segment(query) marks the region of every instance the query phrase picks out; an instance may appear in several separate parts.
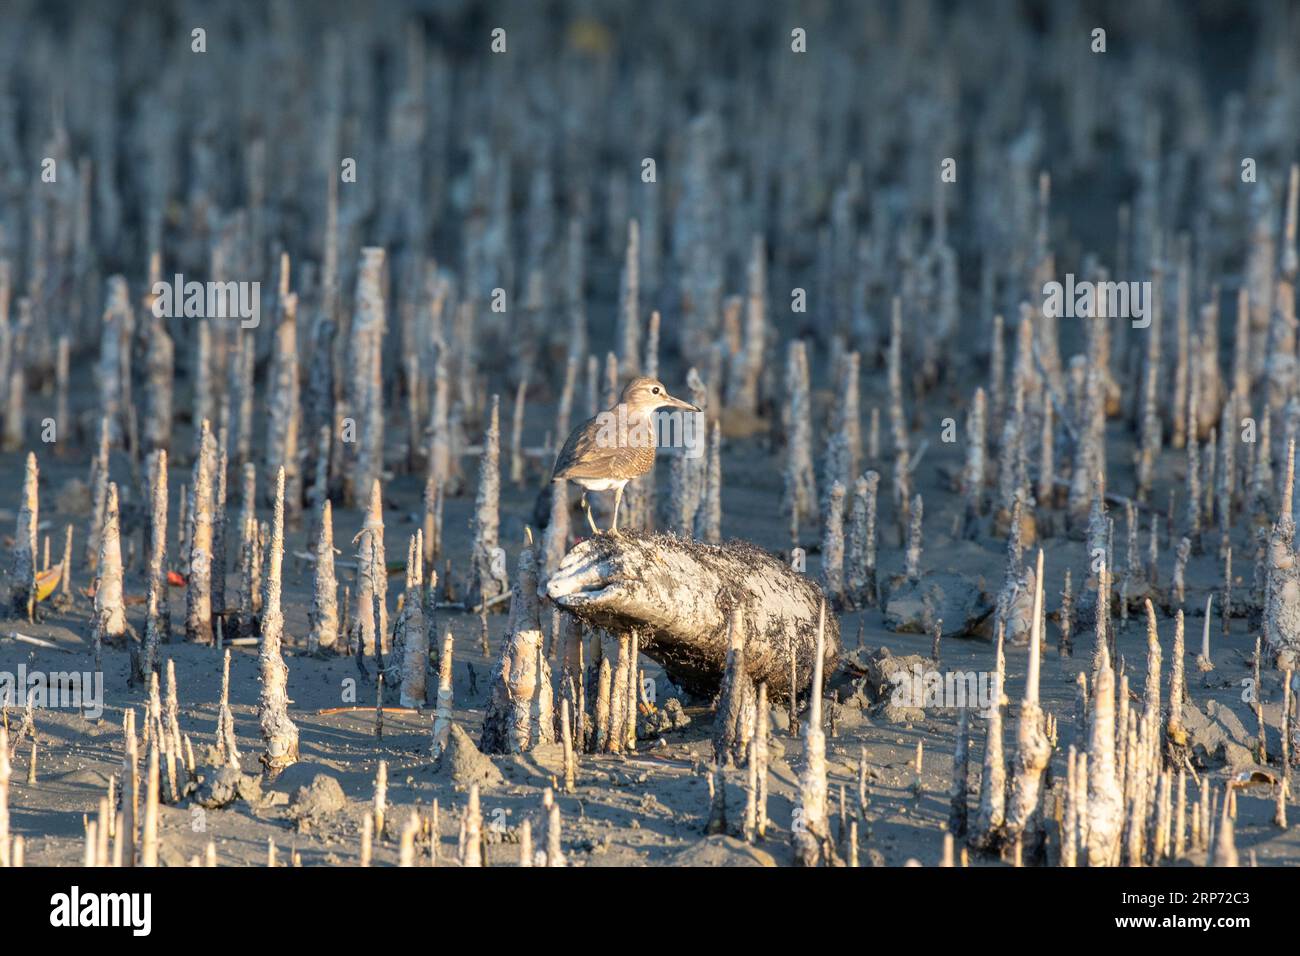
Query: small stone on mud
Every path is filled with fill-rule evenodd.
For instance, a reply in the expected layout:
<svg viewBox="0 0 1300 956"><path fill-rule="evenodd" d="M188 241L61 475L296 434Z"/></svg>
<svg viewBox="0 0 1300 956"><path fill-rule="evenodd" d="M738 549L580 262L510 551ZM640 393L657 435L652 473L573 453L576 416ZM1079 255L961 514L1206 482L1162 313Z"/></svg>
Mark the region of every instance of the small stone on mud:
<svg viewBox="0 0 1300 956"><path fill-rule="evenodd" d="M1207 700L1204 712L1189 700L1183 704L1183 725L1187 734L1193 762L1201 768L1226 767L1233 769L1252 766L1255 762L1251 747L1255 738L1235 712L1217 700Z"/></svg>
<svg viewBox="0 0 1300 956"><path fill-rule="evenodd" d="M459 724L452 724L448 745L438 760L434 770L435 777L451 780L456 789L466 789L476 782L482 787L498 786L505 782L504 777L493 761L482 753Z"/></svg>
<svg viewBox="0 0 1300 956"><path fill-rule="evenodd" d="M262 797L260 780L257 776L243 773L239 768L224 766L220 767L199 767L195 773L193 799L195 803L207 809L220 809L240 799L251 804L259 803Z"/></svg>
<svg viewBox="0 0 1300 956"><path fill-rule="evenodd" d="M950 572L934 571L926 574L916 581L901 580L890 588L885 601L884 624L890 630L902 633L932 633L936 622L943 621L943 638L973 635L992 611L993 605L977 584L967 577Z"/></svg>
<svg viewBox="0 0 1300 956"><path fill-rule="evenodd" d="M324 773L316 774L309 784L299 788L290 800L289 815L297 822L299 831L305 831L325 817L345 808L347 804L347 799L337 779Z"/></svg>
<svg viewBox="0 0 1300 956"><path fill-rule="evenodd" d="M638 739L650 739L665 733L683 729L692 722L677 698L669 698L664 705L648 714L641 715L638 720L637 735Z"/></svg>

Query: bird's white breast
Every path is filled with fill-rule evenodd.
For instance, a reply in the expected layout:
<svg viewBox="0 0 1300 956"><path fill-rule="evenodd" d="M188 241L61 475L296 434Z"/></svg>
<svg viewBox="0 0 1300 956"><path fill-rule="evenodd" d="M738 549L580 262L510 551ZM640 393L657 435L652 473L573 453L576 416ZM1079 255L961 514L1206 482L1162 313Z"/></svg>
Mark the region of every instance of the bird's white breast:
<svg viewBox="0 0 1300 956"><path fill-rule="evenodd" d="M627 483L627 479L603 478L571 478L570 480L588 490L593 491L605 491L623 487Z"/></svg>

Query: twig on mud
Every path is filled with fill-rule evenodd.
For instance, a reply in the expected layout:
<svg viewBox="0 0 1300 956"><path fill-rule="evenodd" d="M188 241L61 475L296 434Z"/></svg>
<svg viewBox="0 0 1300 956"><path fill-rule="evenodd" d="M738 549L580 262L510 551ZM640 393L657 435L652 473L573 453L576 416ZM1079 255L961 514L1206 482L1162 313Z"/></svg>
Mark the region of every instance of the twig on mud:
<svg viewBox="0 0 1300 956"><path fill-rule="evenodd" d="M930 444L928 440L922 440L919 445L915 454L908 466L907 470L909 474L914 474Z"/></svg>
<svg viewBox="0 0 1300 956"><path fill-rule="evenodd" d="M22 643L46 649L56 650L66 653L76 653L71 649L60 646L52 642L22 634L18 632L8 632L0 636Z"/></svg>

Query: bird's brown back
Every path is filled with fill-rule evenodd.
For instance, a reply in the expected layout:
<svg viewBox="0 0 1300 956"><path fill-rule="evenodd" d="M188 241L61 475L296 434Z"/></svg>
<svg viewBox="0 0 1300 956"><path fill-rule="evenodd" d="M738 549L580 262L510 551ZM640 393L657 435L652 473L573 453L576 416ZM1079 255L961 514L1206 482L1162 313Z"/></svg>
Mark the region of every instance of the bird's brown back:
<svg viewBox="0 0 1300 956"><path fill-rule="evenodd" d="M655 446L653 440L646 442L609 442L611 428L602 438L603 419L597 415L573 430L557 457L552 478L631 479L646 473L653 467L655 459Z"/></svg>

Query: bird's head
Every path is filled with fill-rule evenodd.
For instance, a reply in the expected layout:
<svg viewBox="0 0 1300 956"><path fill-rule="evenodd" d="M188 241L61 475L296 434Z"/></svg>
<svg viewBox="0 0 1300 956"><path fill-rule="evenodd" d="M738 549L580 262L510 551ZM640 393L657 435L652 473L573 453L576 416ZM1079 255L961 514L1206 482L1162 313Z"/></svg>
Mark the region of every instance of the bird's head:
<svg viewBox="0 0 1300 956"><path fill-rule="evenodd" d="M658 379L646 377L638 377L630 381L624 388L619 401L633 409L649 412L662 407L676 408L692 412L703 411L698 406L672 396Z"/></svg>

